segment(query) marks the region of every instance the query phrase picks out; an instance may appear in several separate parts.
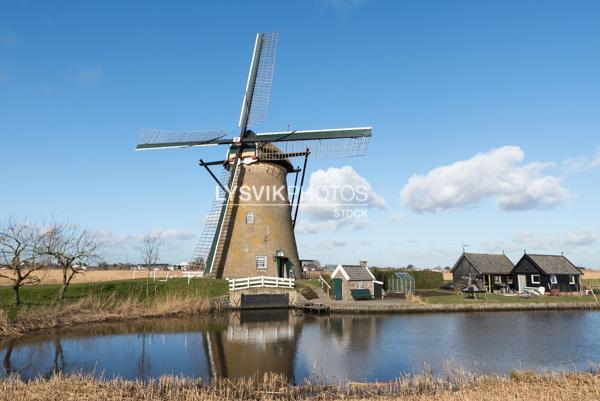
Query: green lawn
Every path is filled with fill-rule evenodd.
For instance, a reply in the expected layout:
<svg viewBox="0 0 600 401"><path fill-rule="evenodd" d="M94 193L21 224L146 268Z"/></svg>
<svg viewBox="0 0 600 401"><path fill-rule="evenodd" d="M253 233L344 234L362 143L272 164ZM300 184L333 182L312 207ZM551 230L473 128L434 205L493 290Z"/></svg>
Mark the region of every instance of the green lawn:
<svg viewBox="0 0 600 401"><path fill-rule="evenodd" d="M133 297L141 301L153 299L172 294L183 296L214 297L228 294L228 283L224 280L193 278L187 285L187 278L173 278L167 282L153 281L147 286L145 277L143 279L71 284L65 294L65 302L72 302L89 295L99 295L103 298L114 297L118 299ZM60 285L35 285L22 287L20 291L20 295L23 305L48 305L56 303L60 289ZM12 308L14 304L14 291L8 287L0 287L0 308Z"/></svg>
<svg viewBox="0 0 600 401"><path fill-rule="evenodd" d="M592 296L562 296L558 297L542 296L533 296L527 299L516 296L507 296L492 294L481 295L478 295L479 299L463 299L461 296L450 290L417 290L416 295L420 296L425 303L432 304L462 304L485 303L507 303L511 304L522 303L526 304L531 303L551 303L574 302L596 302Z"/></svg>
<svg viewBox="0 0 600 401"><path fill-rule="evenodd" d="M297 279L299 280L295 280L295 288L299 290L304 288L311 287L316 287L320 288L321 284L319 279Z"/></svg>

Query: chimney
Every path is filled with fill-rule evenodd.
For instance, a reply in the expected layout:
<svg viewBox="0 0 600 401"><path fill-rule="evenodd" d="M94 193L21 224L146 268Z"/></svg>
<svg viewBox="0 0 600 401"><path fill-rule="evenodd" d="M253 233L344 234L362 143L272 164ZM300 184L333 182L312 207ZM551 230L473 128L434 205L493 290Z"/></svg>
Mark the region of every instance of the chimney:
<svg viewBox="0 0 600 401"><path fill-rule="evenodd" d="M367 265L367 261L362 260L364 261L359 261L359 265L362 267L365 267L366 269Z"/></svg>

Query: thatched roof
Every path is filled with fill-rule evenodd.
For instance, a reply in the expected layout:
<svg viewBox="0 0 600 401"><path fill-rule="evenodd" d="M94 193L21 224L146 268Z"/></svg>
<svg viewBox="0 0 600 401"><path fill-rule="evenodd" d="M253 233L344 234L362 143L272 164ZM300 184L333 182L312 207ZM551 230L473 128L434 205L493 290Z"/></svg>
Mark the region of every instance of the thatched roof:
<svg viewBox="0 0 600 401"><path fill-rule="evenodd" d="M464 255L478 272L482 274L510 274L514 267L514 265L506 255L502 254L493 254L471 253L465 253Z"/></svg>
<svg viewBox="0 0 600 401"><path fill-rule="evenodd" d="M546 274L571 275L580 275L581 273L574 264L569 261L564 255L546 255L526 254L523 256L530 259L540 270Z"/></svg>

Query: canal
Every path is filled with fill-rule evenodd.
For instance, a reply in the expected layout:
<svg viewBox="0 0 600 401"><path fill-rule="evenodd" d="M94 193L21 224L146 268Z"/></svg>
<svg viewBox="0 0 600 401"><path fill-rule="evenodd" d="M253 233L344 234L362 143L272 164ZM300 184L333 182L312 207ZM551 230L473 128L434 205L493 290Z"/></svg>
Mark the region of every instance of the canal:
<svg viewBox="0 0 600 401"><path fill-rule="evenodd" d="M460 369L472 372L508 374L513 370L586 370L600 363L600 311L473 312L441 314L348 315L314 316L285 310L233 313L217 317L201 316L85 326L43 332L0 344L1 374L17 373L26 378L51 375L55 372L74 373L87 373L108 378L116 377L145 379L166 374L200 378L225 377L235 378L273 371L284 374L293 382L299 383L307 378L329 381L346 380L386 380L408 373L418 373L428 368L438 376Z"/></svg>

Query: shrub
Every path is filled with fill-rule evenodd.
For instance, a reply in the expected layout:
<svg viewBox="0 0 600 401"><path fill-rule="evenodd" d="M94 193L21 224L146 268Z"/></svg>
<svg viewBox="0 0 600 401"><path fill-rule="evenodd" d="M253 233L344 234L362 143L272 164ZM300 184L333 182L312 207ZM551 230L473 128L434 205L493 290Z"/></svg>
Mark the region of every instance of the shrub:
<svg viewBox="0 0 600 401"><path fill-rule="evenodd" d="M395 272L405 272L410 274L415 280L415 290L424 289L429 289L438 288L444 284L443 275L441 272L428 271L422 270L396 269L380 269L374 268L372 272L376 279L376 280L384 282L384 289L387 290L387 282Z"/></svg>

